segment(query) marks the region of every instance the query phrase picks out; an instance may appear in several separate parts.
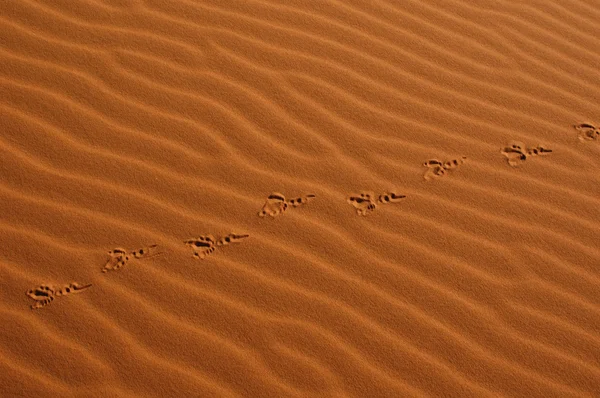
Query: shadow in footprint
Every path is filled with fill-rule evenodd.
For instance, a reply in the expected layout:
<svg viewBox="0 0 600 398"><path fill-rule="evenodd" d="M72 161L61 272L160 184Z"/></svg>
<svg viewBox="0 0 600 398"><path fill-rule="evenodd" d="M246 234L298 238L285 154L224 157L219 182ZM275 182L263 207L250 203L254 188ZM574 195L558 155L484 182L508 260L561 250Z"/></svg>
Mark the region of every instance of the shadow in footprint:
<svg viewBox="0 0 600 398"><path fill-rule="evenodd" d="M374 199L374 194L371 192L362 192L357 195L352 195L347 198L347 202L355 208L358 215L364 216L376 209L377 205Z"/></svg>
<svg viewBox="0 0 600 398"><path fill-rule="evenodd" d="M201 259L203 259L208 255L214 252L216 248L214 235L207 234L196 238L191 238L184 241L186 245L193 248L194 252L194 257Z"/></svg>

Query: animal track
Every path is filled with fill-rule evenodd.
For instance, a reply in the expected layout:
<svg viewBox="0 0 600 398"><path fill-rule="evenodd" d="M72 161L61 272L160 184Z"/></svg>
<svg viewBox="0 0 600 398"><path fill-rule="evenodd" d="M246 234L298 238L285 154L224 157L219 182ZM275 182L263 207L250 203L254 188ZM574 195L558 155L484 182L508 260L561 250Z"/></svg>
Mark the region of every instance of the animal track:
<svg viewBox="0 0 600 398"><path fill-rule="evenodd" d="M578 137L580 141L591 141L600 139L600 130L593 125L588 123L580 123L582 124L577 124L573 126L578 132Z"/></svg>
<svg viewBox="0 0 600 398"><path fill-rule="evenodd" d="M360 194L347 197L347 202L353 206L356 210L358 215L366 216L370 212L374 211L377 207L377 203L384 204L397 202L401 199L407 197L404 195L399 195L393 192L385 192L381 194L375 200L375 196L373 192L361 192Z"/></svg>
<svg viewBox="0 0 600 398"><path fill-rule="evenodd" d="M508 146L504 147L501 151L502 154L507 157L508 162L511 166L515 167L519 165L525 161L529 157L544 155L552 152L552 150L547 148L540 145L531 148L527 148L523 142L511 141Z"/></svg>
<svg viewBox="0 0 600 398"><path fill-rule="evenodd" d="M102 270L103 274L110 270L118 270L122 267L132 259L139 259L153 257L162 253L155 253L154 250L157 246L156 244L150 246L129 252L121 248L117 248L109 251L108 253L110 257L105 265Z"/></svg>
<svg viewBox="0 0 600 398"><path fill-rule="evenodd" d="M235 234L231 233L217 240L210 234L201 236L197 238L191 238L184 241L185 245L192 247L194 251L193 256L198 259L204 259L215 251L217 247L228 245L232 243L237 243L243 239L250 236L246 234Z"/></svg>
<svg viewBox="0 0 600 398"><path fill-rule="evenodd" d="M295 207L305 204L310 200L316 197L314 194L309 194L302 197L286 200L284 195L276 192L269 195L262 209L258 214L260 217L264 217L268 215L272 217L276 217L286 211L290 206Z"/></svg>
<svg viewBox="0 0 600 398"><path fill-rule="evenodd" d="M51 285L41 285L38 287L27 291L26 295L37 302L31 306L31 309L38 309L44 307L53 301L56 297L79 292L90 287L91 284L84 285L74 282L68 285L58 289Z"/></svg>
<svg viewBox="0 0 600 398"><path fill-rule="evenodd" d="M423 167L424 166L428 168L424 175L424 180L430 180L434 178L438 178L446 175L448 171L456 168L461 165L465 162L467 158L466 156L462 156L462 157L443 162L436 159L431 159L423 163Z"/></svg>

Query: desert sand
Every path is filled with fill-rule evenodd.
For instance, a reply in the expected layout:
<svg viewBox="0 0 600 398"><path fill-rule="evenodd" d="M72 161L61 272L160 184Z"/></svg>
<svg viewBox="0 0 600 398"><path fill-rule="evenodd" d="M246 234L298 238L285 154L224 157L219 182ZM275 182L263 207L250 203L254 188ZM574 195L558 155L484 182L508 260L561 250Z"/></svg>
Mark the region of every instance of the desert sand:
<svg viewBox="0 0 600 398"><path fill-rule="evenodd" d="M0 318L0 397L600 397L600 138L595 126L600 126L600 0L507 1L204 0L0 0Z"/></svg>

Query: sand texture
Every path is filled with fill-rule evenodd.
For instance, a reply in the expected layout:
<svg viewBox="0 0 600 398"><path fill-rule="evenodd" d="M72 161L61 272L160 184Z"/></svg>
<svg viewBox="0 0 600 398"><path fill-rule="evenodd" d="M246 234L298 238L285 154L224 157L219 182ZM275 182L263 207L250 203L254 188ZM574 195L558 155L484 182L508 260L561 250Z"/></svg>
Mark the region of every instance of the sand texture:
<svg viewBox="0 0 600 398"><path fill-rule="evenodd" d="M600 397L600 129L600 0L402 0L2 0L0 4L0 397L545 397Z"/></svg>

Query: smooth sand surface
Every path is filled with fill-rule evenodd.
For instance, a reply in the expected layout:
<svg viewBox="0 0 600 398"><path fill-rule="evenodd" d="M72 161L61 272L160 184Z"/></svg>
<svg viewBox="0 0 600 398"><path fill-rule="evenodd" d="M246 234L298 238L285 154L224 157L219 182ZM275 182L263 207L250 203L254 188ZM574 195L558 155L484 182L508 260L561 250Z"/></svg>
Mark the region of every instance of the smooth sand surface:
<svg viewBox="0 0 600 398"><path fill-rule="evenodd" d="M580 140L575 124L600 125L600 2L595 0L479 1L123 0L0 0L0 397L600 397L600 139ZM513 168L500 151L512 141L553 150L545 156L530 156ZM283 193L289 206L276 217L258 215L271 192ZM132 258L103 274L109 251L121 247ZM462 162L425 179L425 160ZM215 251L200 259L183 241L199 237ZM42 285L53 286L55 299L41 308L43 292L24 293ZM377 202L385 191L407 196L395 203ZM132 256L131 252L156 244L159 255ZM231 233L250 235L228 245L216 243ZM367 203L347 202L367 190L374 196ZM295 208L289 200L310 194L317 196ZM73 295L69 283L92 286ZM276 199L268 211L286 207Z"/></svg>

